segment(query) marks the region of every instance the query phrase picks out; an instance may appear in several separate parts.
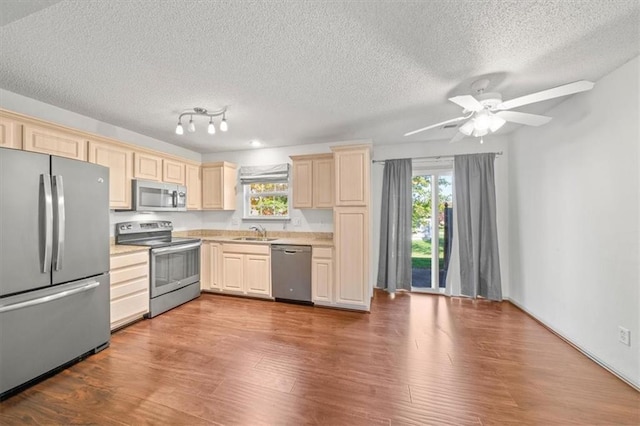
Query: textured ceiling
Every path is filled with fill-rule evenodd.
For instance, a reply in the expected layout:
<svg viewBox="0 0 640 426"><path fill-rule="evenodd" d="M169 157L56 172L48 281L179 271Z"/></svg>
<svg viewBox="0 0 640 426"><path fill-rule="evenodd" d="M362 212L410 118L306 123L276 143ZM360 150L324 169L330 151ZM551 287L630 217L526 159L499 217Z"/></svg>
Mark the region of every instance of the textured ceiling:
<svg viewBox="0 0 640 426"><path fill-rule="evenodd" d="M446 100L449 96L471 93L470 83L481 76L490 76L490 91L500 91L508 99L580 79L596 80L640 53L640 4L637 0L523 1L429 1L422 2L342 1L227 1L0 1L0 84L2 88L199 152L209 152L249 149L248 140L259 139L268 147L367 138L377 144L450 138L457 130L434 129L405 139L405 132L460 115L460 108ZM229 104L229 133L206 134L206 119L196 117L197 133L180 136L173 134L179 112L197 106L213 110ZM559 100L518 108L525 112L541 113ZM509 132L515 125L506 125L500 132Z"/></svg>

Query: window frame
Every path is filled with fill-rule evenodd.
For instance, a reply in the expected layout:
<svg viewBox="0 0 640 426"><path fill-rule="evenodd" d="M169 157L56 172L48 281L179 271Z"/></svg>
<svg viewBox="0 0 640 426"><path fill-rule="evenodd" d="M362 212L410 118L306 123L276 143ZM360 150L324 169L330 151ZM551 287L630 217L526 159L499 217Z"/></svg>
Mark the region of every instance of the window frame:
<svg viewBox="0 0 640 426"><path fill-rule="evenodd" d="M242 183L243 191L243 212L242 221L291 221L291 210L292 206L291 201L292 192L291 183L291 178L278 181L259 181L248 183ZM254 216L250 214L251 206L250 200L251 196L250 185L255 184L282 184L287 183L287 191L277 191L261 193L260 196L277 196L286 195L287 199L287 216Z"/></svg>

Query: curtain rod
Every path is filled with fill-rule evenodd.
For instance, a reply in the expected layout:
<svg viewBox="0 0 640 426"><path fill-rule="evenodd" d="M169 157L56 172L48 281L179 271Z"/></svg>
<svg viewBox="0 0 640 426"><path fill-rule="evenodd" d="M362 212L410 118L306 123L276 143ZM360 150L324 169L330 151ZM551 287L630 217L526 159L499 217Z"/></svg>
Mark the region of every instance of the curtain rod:
<svg viewBox="0 0 640 426"><path fill-rule="evenodd" d="M444 159L452 159L455 157L452 155L443 155L439 156L429 156L419 157L409 158L412 160L420 160L433 159L437 160ZM384 164L386 160L372 160L372 163L377 164ZM503 155L503 151L498 151L500 152L495 152L493 153L497 156Z"/></svg>

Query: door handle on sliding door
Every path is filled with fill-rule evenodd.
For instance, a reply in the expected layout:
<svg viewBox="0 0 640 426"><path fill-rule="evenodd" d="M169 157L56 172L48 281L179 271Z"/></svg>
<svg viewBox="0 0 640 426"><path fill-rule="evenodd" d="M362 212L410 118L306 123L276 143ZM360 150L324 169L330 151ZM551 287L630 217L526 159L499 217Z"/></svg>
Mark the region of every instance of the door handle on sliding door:
<svg viewBox="0 0 640 426"><path fill-rule="evenodd" d="M53 266L54 270L58 271L62 269L62 265L64 253L65 231L65 205L63 179L61 175L55 175L53 178L53 189L55 201L55 221L54 234L55 240Z"/></svg>
<svg viewBox="0 0 640 426"><path fill-rule="evenodd" d="M52 258L53 232L53 203L52 199L51 176L47 174L41 174L41 184L43 189L44 203L44 223L42 228L44 231L44 252L42 268L42 273L48 273L51 265Z"/></svg>

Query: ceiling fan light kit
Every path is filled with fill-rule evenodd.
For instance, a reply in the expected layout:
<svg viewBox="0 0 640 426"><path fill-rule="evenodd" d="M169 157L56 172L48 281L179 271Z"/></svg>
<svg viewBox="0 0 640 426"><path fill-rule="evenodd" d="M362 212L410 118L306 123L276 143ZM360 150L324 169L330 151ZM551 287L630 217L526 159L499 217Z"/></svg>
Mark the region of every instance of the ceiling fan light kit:
<svg viewBox="0 0 640 426"><path fill-rule="evenodd" d="M522 106L590 90L595 86L593 82L582 80L516 98L503 102L501 94L493 92L484 93L489 84L489 80L483 79L474 82L471 87L477 95L462 95L449 98L451 102L463 107L463 116L441 122L406 133L405 136L410 136L417 133L451 123L468 120L459 127L459 131L450 141L455 142L466 136L480 137L480 142L483 143L483 136L497 131L508 122L532 126L539 126L549 122L551 117L534 114L518 112L509 110Z"/></svg>
<svg viewBox="0 0 640 426"><path fill-rule="evenodd" d="M213 117L222 116L222 120L220 126L220 130L224 132L228 131L228 125L226 117L227 106L217 111L209 112L206 108L196 107L190 110L183 111L178 118L178 123L174 132L178 135L184 135L184 129L181 121L183 116L189 116L189 121L187 127L187 131L193 134L196 130L195 124L193 121L193 116L204 116L209 118L209 122L207 128L207 133L212 135L216 133L215 124L214 126Z"/></svg>

